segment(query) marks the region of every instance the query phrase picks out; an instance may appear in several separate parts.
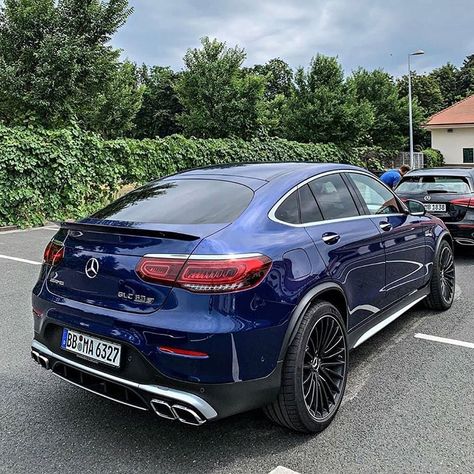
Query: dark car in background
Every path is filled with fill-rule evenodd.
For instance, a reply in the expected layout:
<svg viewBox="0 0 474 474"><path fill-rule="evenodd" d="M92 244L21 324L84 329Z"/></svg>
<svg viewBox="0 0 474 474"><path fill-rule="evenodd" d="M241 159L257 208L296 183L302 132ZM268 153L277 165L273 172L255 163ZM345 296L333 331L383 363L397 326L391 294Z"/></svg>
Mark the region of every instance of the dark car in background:
<svg viewBox="0 0 474 474"><path fill-rule="evenodd" d="M428 212L444 221L457 244L467 246L474 246L474 168L435 168L433 169L422 169L413 171L404 176L396 189L396 193L403 199L413 199L421 201Z"/></svg>

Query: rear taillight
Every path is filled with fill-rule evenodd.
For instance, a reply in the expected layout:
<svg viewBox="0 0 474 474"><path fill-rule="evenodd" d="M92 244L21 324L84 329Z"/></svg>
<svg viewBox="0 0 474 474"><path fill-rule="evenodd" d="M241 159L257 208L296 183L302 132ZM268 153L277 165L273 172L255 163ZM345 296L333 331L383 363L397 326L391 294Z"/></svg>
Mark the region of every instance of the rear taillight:
<svg viewBox="0 0 474 474"><path fill-rule="evenodd" d="M52 265L58 264L62 259L64 255L64 249L63 245L51 240L45 249L43 259L44 263Z"/></svg>
<svg viewBox="0 0 474 474"><path fill-rule="evenodd" d="M450 201L451 204L454 205L471 208L474 208L474 198L472 198L466 197L468 198L463 198L455 199Z"/></svg>
<svg viewBox="0 0 474 474"><path fill-rule="evenodd" d="M267 257L262 255L242 256L237 255L228 257L192 256L187 260L173 258L153 257L143 257L137 266L136 273L144 280L157 283L170 284L184 288L194 292L215 293L239 291L251 288L259 284L269 271L272 261Z"/></svg>
<svg viewBox="0 0 474 474"><path fill-rule="evenodd" d="M157 283L170 284L175 282L184 264L185 260L181 259L154 257L148 257L144 256L139 262L136 268L136 272L140 278L146 281Z"/></svg>

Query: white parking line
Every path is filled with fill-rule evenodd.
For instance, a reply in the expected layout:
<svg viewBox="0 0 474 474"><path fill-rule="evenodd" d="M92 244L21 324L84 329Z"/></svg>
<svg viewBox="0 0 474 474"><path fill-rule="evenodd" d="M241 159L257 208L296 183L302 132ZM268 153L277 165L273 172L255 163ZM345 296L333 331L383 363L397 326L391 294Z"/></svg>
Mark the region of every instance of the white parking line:
<svg viewBox="0 0 474 474"><path fill-rule="evenodd" d="M418 333L413 337L417 338L431 341L454 345L464 347L470 348L474 349L474 343L473 343L462 341L446 338Z"/></svg>
<svg viewBox="0 0 474 474"><path fill-rule="evenodd" d="M15 257L5 255L1 255L0 253L0 258L16 261L33 265L42 265L42 262L34 261L26 259Z"/></svg>

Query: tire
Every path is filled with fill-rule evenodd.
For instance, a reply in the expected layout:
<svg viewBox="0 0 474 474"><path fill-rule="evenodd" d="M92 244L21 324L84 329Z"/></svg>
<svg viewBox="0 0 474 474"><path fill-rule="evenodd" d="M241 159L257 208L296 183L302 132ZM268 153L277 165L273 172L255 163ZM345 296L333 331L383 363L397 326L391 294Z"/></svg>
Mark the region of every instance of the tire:
<svg viewBox="0 0 474 474"><path fill-rule="evenodd" d="M324 301L319 301L312 305L304 315L294 339L288 348L282 371L282 381L279 395L276 401L264 408L265 413L273 422L295 431L309 433L316 433L325 429L331 422L339 409L346 385L348 365L348 349L346 328L340 313L334 305Z"/></svg>
<svg viewBox="0 0 474 474"><path fill-rule="evenodd" d="M430 293L426 299L426 306L431 309L443 311L449 309L454 301L455 287L455 270L453 249L447 241L443 240L433 263L433 271L430 283Z"/></svg>

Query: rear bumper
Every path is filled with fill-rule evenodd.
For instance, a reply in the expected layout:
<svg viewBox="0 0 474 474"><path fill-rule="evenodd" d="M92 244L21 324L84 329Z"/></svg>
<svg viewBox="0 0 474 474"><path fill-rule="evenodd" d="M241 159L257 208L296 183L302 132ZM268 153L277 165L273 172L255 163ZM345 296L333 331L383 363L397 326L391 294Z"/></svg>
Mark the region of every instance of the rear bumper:
<svg viewBox="0 0 474 474"><path fill-rule="evenodd" d="M69 358L52 350L34 338L32 345L31 355L36 362L62 379L88 391L122 404L143 410L151 410L162 418L175 419L187 424L200 425L207 421L214 420L260 407L272 402L278 395L281 377L281 364L268 376L260 379L222 384L198 384L179 381L164 377L158 373L148 382L139 382L109 373L98 366L92 367L84 362Z"/></svg>

